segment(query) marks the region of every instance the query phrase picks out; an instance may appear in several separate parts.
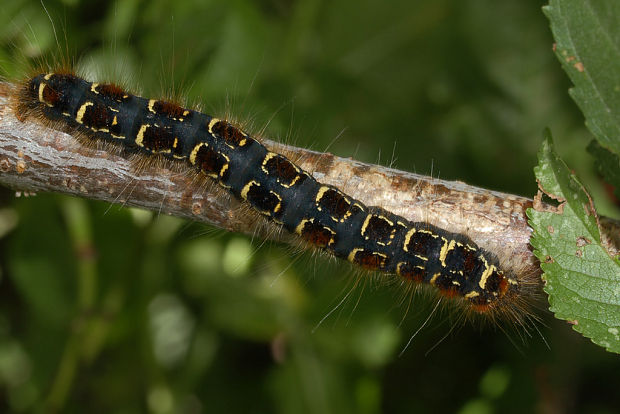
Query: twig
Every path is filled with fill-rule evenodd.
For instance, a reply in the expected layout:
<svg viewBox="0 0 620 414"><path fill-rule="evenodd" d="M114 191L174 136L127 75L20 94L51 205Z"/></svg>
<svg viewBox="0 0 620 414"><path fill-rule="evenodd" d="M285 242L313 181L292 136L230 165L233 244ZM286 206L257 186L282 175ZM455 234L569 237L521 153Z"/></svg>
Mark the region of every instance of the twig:
<svg viewBox="0 0 620 414"><path fill-rule="evenodd" d="M71 135L48 128L32 118L22 122L16 118L8 99L14 85L0 82L0 184L17 190L33 192L56 192L142 208L203 222L234 232L251 233L256 232L256 217L240 207L236 200L196 184L196 175L177 171L168 163L149 163L138 168L130 155L80 145ZM454 232L465 232L479 245L491 251L503 250L498 256L512 256L515 262L526 263L526 270L537 272L538 267L529 245L530 230L524 211L533 204L531 199L474 187L458 181L452 182L341 158L328 153L321 153L263 140L265 145L288 156L304 169L311 172L318 181L336 186L368 205L377 205L413 221L427 221ZM608 234L620 234L620 224L612 220L602 219L603 229ZM278 232L265 232L264 236L277 240L290 240L287 236Z"/></svg>

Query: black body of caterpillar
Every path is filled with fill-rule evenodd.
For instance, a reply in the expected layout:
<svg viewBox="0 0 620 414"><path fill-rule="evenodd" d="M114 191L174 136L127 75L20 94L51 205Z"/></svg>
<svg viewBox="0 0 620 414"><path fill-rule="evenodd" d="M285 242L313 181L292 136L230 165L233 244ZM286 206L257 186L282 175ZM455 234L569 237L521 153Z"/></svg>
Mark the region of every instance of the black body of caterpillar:
<svg viewBox="0 0 620 414"><path fill-rule="evenodd" d="M185 160L266 217L311 244L369 270L397 274L406 279L431 284L446 296L464 298L479 312L484 312L519 293L520 287L518 279L501 270L495 256L479 247L466 236L449 232L424 222L412 222L378 207L368 207L331 186L322 184L282 155L271 152L259 142L228 122L161 100L151 100L129 94L116 85L92 83L69 73L39 74L26 82L19 94L18 114L24 116L36 112L49 121L56 121L89 137L119 143L131 150L161 155L175 160Z"/></svg>

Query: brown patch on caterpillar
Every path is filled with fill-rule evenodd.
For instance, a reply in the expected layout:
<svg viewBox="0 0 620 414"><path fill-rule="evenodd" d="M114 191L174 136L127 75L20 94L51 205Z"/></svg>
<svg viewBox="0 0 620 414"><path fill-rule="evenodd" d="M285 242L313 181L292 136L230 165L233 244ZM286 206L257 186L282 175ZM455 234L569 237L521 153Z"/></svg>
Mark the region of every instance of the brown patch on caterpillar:
<svg viewBox="0 0 620 414"><path fill-rule="evenodd" d="M117 115L104 105L96 102L91 102L87 101L78 109L78 113L76 119L76 121L84 125L94 131L108 132L114 136L119 136L120 132L118 129L118 124L116 120Z"/></svg>
<svg viewBox="0 0 620 414"><path fill-rule="evenodd" d="M251 181L243 187L241 194L241 198L249 203L257 209L261 213L271 217L278 218L281 216L283 208L283 199L276 193L266 188L256 181Z"/></svg>
<svg viewBox="0 0 620 414"><path fill-rule="evenodd" d="M226 121L215 118L213 118L209 125L209 132L223 140L229 146L234 149L239 147L243 147L250 144L254 141L253 139L248 137L248 135L236 127Z"/></svg>
<svg viewBox="0 0 620 414"><path fill-rule="evenodd" d="M336 240L336 232L328 227L315 223L313 219L305 219L300 223L296 229L296 233L304 240L318 248L325 248L334 244Z"/></svg>
<svg viewBox="0 0 620 414"><path fill-rule="evenodd" d="M460 297L461 293L459 291L457 286L438 286L439 292L439 294L447 298L452 299Z"/></svg>
<svg viewBox="0 0 620 414"><path fill-rule="evenodd" d="M279 184L286 188L289 188L294 185L299 185L303 183L308 176L305 172L303 172L293 163L283 156L272 152L269 152L263 161L261 168L267 175L274 176Z"/></svg>
<svg viewBox="0 0 620 414"><path fill-rule="evenodd" d="M190 162L197 167L208 176L215 178L220 178L225 181L230 173L229 166L230 159L224 155L214 150L205 143L199 143L192 151L189 158Z"/></svg>
<svg viewBox="0 0 620 414"><path fill-rule="evenodd" d="M172 153L174 148L176 147L175 143L176 137L171 129L163 126L159 126L155 124L144 124L140 126L135 142L139 146L154 153Z"/></svg>
<svg viewBox="0 0 620 414"><path fill-rule="evenodd" d="M172 119L183 121L190 118L192 113L190 110L186 109L175 103L170 102L162 100L150 100L148 105L149 111L159 115L165 116Z"/></svg>
<svg viewBox="0 0 620 414"><path fill-rule="evenodd" d="M388 257L384 254L377 252L370 251L362 248L357 248L352 250L348 257L349 261L358 265L367 270L374 271L384 270L387 265L388 261Z"/></svg>
<svg viewBox="0 0 620 414"><path fill-rule="evenodd" d="M122 102L127 100L129 98L129 94L126 92L118 85L109 83L108 84L92 83L91 90L95 93L118 102Z"/></svg>
<svg viewBox="0 0 620 414"><path fill-rule="evenodd" d="M406 262L400 262L397 266L397 273L405 279L410 280L417 283L422 283L424 279L424 275L427 274L423 265L414 265L410 263Z"/></svg>
<svg viewBox="0 0 620 414"><path fill-rule="evenodd" d="M361 206L351 199L335 188L328 186L320 186L315 196L314 197L315 205L318 211L324 212L329 215L332 220L336 222L343 222L356 213L364 210Z"/></svg>

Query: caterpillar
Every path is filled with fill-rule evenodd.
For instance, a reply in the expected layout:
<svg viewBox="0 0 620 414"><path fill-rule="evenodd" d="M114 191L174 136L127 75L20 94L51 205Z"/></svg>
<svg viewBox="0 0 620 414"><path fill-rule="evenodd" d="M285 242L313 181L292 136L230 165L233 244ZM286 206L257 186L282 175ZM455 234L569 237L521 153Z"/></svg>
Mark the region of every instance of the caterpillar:
<svg viewBox="0 0 620 414"><path fill-rule="evenodd" d="M466 302L477 314L492 314L495 309L502 312L520 302L527 285L514 274L501 268L498 258L462 234L450 232L426 222L413 222L377 206L367 206L335 187L321 183L282 154L268 150L260 141L229 122L164 100L148 99L131 94L115 84L90 82L66 71L39 73L22 84L17 95L16 113L21 121L33 115L51 125L88 138L117 144L132 152L159 156L192 166L197 173L206 176L271 222L297 236L304 242L369 271L397 275L405 280L433 286L444 296Z"/></svg>

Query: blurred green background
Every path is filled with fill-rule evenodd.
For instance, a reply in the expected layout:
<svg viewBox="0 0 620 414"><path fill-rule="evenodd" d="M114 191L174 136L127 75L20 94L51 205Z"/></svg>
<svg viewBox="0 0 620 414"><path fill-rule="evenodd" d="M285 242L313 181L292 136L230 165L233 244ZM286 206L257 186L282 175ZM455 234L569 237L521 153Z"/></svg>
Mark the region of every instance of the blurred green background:
<svg viewBox="0 0 620 414"><path fill-rule="evenodd" d="M451 329L458 316L439 312L399 354L430 313L436 300L417 295L412 302L395 287L361 282L355 289L350 267L277 245L146 212L49 194L17 199L9 189L0 189L0 412L28 412L203 413L211 412L300 413L459 412L611 413L620 410L620 361L544 313L542 322L524 342L516 332L504 333L500 327L479 329L468 324ZM44 1L55 26L64 55L70 55L80 72L93 79L115 80L147 96L181 96L214 116L229 114L260 129L268 123L267 137L370 162L533 197L536 189L532 171L544 127L551 126L559 151L593 191L603 213L614 214L584 149L589 139L582 116L567 94L570 84L551 51L553 41L539 1L501 2L490 0L327 0ZM57 60L59 53L49 16L40 1L4 0L0 9L0 66L6 79L19 79L33 62Z"/></svg>

